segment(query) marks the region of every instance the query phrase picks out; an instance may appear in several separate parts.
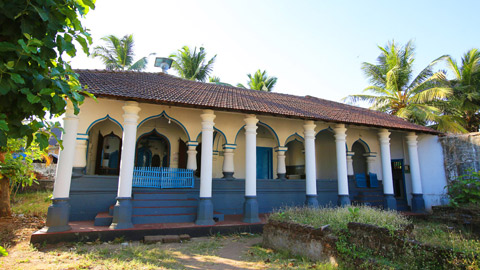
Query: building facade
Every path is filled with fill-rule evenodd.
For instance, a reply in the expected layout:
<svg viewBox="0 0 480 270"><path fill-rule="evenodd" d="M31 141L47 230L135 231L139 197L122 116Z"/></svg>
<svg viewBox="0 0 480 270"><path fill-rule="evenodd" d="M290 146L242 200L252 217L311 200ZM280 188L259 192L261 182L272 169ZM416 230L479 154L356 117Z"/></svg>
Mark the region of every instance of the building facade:
<svg viewBox="0 0 480 270"><path fill-rule="evenodd" d="M52 205L49 209L47 225L49 231L69 230L68 221L98 219L100 224L120 229L132 227L136 223L177 222L174 216L156 212L142 212L144 208L168 208L168 206L140 206L141 202L157 200L147 194L164 193L168 196L181 193L190 212L187 219L194 219L197 225L211 225L224 215L242 214L245 222L253 223L259 221L258 215L288 205L348 205L352 203L366 203L396 209L420 212L444 201L445 178L442 149L438 141L438 133L428 128L412 124L394 116L312 97L300 97L183 80L166 74L130 72L79 71L81 83L98 98L86 98L77 116L68 103L64 124L64 148L60 153ZM103 212L109 212L102 221L98 215Z"/></svg>

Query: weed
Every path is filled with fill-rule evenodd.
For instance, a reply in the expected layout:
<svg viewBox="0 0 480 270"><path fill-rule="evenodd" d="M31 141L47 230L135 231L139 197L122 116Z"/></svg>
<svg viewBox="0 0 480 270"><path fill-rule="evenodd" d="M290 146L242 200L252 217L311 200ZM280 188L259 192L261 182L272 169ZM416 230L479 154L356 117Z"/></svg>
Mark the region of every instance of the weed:
<svg viewBox="0 0 480 270"><path fill-rule="evenodd" d="M8 256L8 253L4 247L0 246L0 256Z"/></svg>

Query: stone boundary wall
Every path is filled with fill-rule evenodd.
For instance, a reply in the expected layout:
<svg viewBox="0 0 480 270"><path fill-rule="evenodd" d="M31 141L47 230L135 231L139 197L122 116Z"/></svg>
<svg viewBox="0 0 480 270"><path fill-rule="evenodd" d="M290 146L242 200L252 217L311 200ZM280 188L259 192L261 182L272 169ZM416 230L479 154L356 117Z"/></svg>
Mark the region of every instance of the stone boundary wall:
<svg viewBox="0 0 480 270"><path fill-rule="evenodd" d="M449 183L460 175L466 174L468 169L472 169L479 172L480 166L480 132L474 132L476 133L462 134L448 134L438 138L443 148L445 171L448 183Z"/></svg>
<svg viewBox="0 0 480 270"><path fill-rule="evenodd" d="M441 222L443 223L460 225L470 229L473 233L477 234L480 239L480 208L467 208L447 206L433 206L432 209L432 214L428 218L432 220Z"/></svg>
<svg viewBox="0 0 480 270"><path fill-rule="evenodd" d="M321 228L317 229L311 226L292 223L273 221L275 220L270 220L264 225L263 232L263 240L262 245L265 247L277 250L285 250L295 255L303 256L315 261L329 261L334 264L336 261L336 248L335 244L338 239L326 228Z"/></svg>
<svg viewBox="0 0 480 270"><path fill-rule="evenodd" d="M375 255L392 258L410 251L429 257L442 264L448 265L452 257L461 258L469 258L465 254L448 249L426 244L410 239L413 229L413 225L409 225L404 229L391 232L387 229L372 225L352 222L348 224L348 229L344 232L347 237L347 241L355 246L370 250ZM292 223L269 220L263 230L263 247L278 250L287 251L295 255L303 256L315 261L329 262L335 265L339 255L336 248L338 237L334 235L326 226L322 228L315 228L311 226Z"/></svg>

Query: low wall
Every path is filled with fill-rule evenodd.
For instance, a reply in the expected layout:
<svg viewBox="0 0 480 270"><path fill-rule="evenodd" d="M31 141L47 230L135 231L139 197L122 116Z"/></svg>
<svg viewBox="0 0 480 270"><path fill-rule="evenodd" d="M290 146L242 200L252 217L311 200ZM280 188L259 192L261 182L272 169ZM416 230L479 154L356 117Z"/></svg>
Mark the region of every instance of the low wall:
<svg viewBox="0 0 480 270"><path fill-rule="evenodd" d="M429 217L429 219L441 222L443 223L460 225L466 227L470 229L480 237L480 208L467 208L447 206L434 206L432 209L432 213Z"/></svg>
<svg viewBox="0 0 480 270"><path fill-rule="evenodd" d="M363 249L369 249L372 254L392 259L409 251L420 254L425 257L440 265L450 265L452 258L459 258L460 260L453 263L460 263L471 256L448 249L421 243L410 239L413 225L407 226L405 229L392 232L387 229L372 225L352 222L348 224L348 229L340 234L344 235L347 242L357 248L352 252L359 252ZM267 248L286 251L292 254L303 256L315 261L330 262L334 264L341 255L337 248L339 242L339 238L328 230L328 227L320 228L315 228L311 226L292 223L269 220L263 230L263 240L262 245ZM356 258L353 263L357 266L362 265L363 259ZM368 261L369 264L376 265L376 261ZM352 256L356 254L343 254L343 256Z"/></svg>
<svg viewBox="0 0 480 270"><path fill-rule="evenodd" d="M270 219L263 229L263 238L262 245L267 248L271 248L277 250L285 250L295 255L303 256L315 261L328 261L335 263L337 257L335 244L338 239L334 235L330 234L328 229L324 228L316 229L310 226L292 223L278 222Z"/></svg>
<svg viewBox="0 0 480 270"><path fill-rule="evenodd" d="M71 210L70 221L93 220L97 212L106 212L110 206L114 204L117 193L118 180L118 176L106 176L84 175L80 177L73 177L70 192L70 200ZM305 199L305 180L257 180L257 199L260 213L267 213L284 206L300 206L304 205ZM245 181L242 179L226 180L222 179L213 179L212 188L212 199L215 211L228 215L237 214L243 214L243 207L245 192ZM337 204L337 180L317 180L318 200L320 205L328 206ZM197 178L194 184L194 188L184 189L156 189L134 188L134 191L147 191L152 192L165 191L186 192L190 198L198 199L200 182Z"/></svg>

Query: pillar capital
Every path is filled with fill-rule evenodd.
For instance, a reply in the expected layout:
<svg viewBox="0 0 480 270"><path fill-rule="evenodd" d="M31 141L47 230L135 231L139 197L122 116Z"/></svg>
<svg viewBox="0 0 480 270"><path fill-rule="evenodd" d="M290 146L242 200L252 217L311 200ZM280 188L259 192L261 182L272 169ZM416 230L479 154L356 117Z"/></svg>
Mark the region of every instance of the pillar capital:
<svg viewBox="0 0 480 270"><path fill-rule="evenodd" d="M286 152L288 149L288 147L283 146L279 146L274 148L275 152Z"/></svg>
<svg viewBox="0 0 480 270"><path fill-rule="evenodd" d="M378 133L379 138L381 142L385 142L383 141L389 142L390 140L389 135L390 137L391 132L390 132L386 129L380 129Z"/></svg>
<svg viewBox="0 0 480 270"><path fill-rule="evenodd" d="M407 133L406 139L408 146L418 147L417 146L417 140L418 136L414 133L416 132L411 132Z"/></svg>
<svg viewBox="0 0 480 270"><path fill-rule="evenodd" d="M199 142L197 141L188 141L187 140L186 145L190 147L195 147L199 145Z"/></svg>
<svg viewBox="0 0 480 270"><path fill-rule="evenodd" d="M124 106L122 108L124 111L123 117L124 119L124 124L136 124L139 117L138 114L141 109L138 105L138 103L134 101L126 101Z"/></svg>
<svg viewBox="0 0 480 270"><path fill-rule="evenodd" d="M255 115L251 114L247 115L246 116L244 119L244 120L246 124L246 127L252 127L256 126L259 120L257 119Z"/></svg>
<svg viewBox="0 0 480 270"><path fill-rule="evenodd" d="M364 154L363 155L363 156L368 158L369 157L376 157L377 155L377 153L375 152L369 152Z"/></svg>
<svg viewBox="0 0 480 270"><path fill-rule="evenodd" d="M315 134L315 130L316 124L315 126L314 121L310 120L306 120L304 123L303 128L304 128L304 132L305 140L308 137L314 138Z"/></svg>
<svg viewBox="0 0 480 270"><path fill-rule="evenodd" d="M347 129L346 129L344 124L337 124L333 129L335 133L334 138L335 136L336 141L340 141L344 142L346 139L346 133Z"/></svg>
<svg viewBox="0 0 480 270"><path fill-rule="evenodd" d="M201 115L200 116L203 122L207 122L211 122L213 126L213 122L216 117L213 110L203 110Z"/></svg>
<svg viewBox="0 0 480 270"><path fill-rule="evenodd" d="M356 152L351 151L347 151L346 153L347 157L353 157L355 153Z"/></svg>
<svg viewBox="0 0 480 270"><path fill-rule="evenodd" d="M234 151L232 150L236 149L237 145L235 144L223 144L223 149L226 150L230 150Z"/></svg>
<svg viewBox="0 0 480 270"><path fill-rule="evenodd" d="M68 99L66 99L66 105L65 110L66 110L64 119L73 118L78 118L78 117L74 112L74 107L72 102Z"/></svg>

